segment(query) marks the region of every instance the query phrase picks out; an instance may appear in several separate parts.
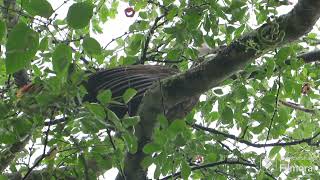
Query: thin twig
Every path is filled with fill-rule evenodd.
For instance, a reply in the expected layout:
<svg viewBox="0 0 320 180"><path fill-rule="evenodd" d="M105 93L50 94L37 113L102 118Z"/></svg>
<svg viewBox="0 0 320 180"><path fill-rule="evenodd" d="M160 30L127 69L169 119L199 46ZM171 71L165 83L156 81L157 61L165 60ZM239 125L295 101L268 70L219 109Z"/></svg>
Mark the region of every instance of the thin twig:
<svg viewBox="0 0 320 180"><path fill-rule="evenodd" d="M210 163L194 167L191 168L191 171L199 170L200 169L213 167L223 165L242 165L252 167L256 167L256 165L251 163L243 162L242 162L238 160L231 160L225 159L225 160L212 163ZM171 175L165 177L160 180L166 180L172 178L177 178L181 176L181 171L176 173L175 173Z"/></svg>
<svg viewBox="0 0 320 180"><path fill-rule="evenodd" d="M225 137L236 141L247 145L252 147L259 148L269 147L280 146L282 147L296 145L304 143L306 143L310 146L319 146L320 142L320 141L315 142L311 142L320 135L320 131L313 136L309 138L306 138L299 140L287 142L265 143L267 144L265 144L253 143L249 141L242 139L234 135L228 134L211 128L200 126L202 125L193 124L192 127L196 129L206 131L212 133L212 134L221 135Z"/></svg>
<svg viewBox="0 0 320 180"><path fill-rule="evenodd" d="M280 71L279 71L277 83L278 84L277 93L276 95L274 108L273 115L272 115L268 129L267 135L265 143L267 143L267 141L268 141L272 126L276 113L277 115L278 107L278 101L280 92L281 84L281 76Z"/></svg>
<svg viewBox="0 0 320 180"><path fill-rule="evenodd" d="M314 114L316 113L316 110L314 109L310 109L302 107L297 104L291 102L287 102L282 100L279 100L280 103L285 106L292 108L292 109L302 111L307 113Z"/></svg>
<svg viewBox="0 0 320 180"><path fill-rule="evenodd" d="M149 44L153 35L155 31L159 26L164 24L166 22L163 22L159 24L158 23L160 20L166 16L166 13L156 18L153 25L151 27L148 33L147 33L143 49L142 50L142 51L139 63L142 64L144 64L147 54L148 48L149 48Z"/></svg>

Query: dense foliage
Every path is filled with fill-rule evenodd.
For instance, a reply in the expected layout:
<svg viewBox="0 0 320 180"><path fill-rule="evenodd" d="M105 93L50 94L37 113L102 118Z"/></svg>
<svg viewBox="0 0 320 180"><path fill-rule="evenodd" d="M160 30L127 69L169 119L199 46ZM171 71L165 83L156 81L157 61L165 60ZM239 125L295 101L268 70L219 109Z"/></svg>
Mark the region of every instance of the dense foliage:
<svg viewBox="0 0 320 180"><path fill-rule="evenodd" d="M134 127L140 120L139 116L119 118L107 108L109 104L118 103L109 90L102 91L98 96L99 103L90 103L80 101L86 92L81 82L86 79L87 72L93 72L97 69L139 64L157 64L174 67L183 72L210 58L226 46L265 23L270 23L283 7L292 8L290 1L280 0L193 0L187 1L161 0L126 0L122 2L115 0L71 0L61 1L60 7L53 7L47 0L19 0L10 2L1 0L0 37L1 48L0 71L0 171L4 171L0 179L16 176L21 177L41 175L45 180L49 175L59 179L77 178L94 179L113 167L123 174L125 153L129 152L133 154L137 151L138 145ZM221 179L272 179L277 177L319 179L320 158L319 153L320 134L319 127L319 63L303 59L302 53L315 49L319 43L319 30L316 26L312 32L297 41L281 47L275 47L234 75L216 87L201 95L200 101L186 117L172 122L162 115L158 115L158 125L154 128L153 141L143 147L144 153L149 154L142 162L143 168L155 167L152 179L164 178ZM126 14L125 18L132 18L119 7L119 3L133 9L135 21L121 36L115 37L109 42L103 42L94 38L92 34L100 34L107 28L105 24L119 14ZM29 80L38 86L25 86L16 83L21 77L22 72L27 72ZM134 89L128 89L121 98L126 104L137 93ZM207 55L199 51L205 43L211 50ZM255 42L247 43L248 50L260 48ZM56 18L58 14L66 15L62 19ZM276 40L281 44L283 34ZM37 90L25 94L32 88Z"/></svg>

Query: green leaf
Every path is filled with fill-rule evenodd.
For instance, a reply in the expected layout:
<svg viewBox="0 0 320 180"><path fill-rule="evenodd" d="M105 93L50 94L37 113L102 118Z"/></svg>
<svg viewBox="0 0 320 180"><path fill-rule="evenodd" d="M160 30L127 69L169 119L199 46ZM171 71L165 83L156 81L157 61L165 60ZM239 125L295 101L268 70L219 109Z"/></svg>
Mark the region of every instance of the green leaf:
<svg viewBox="0 0 320 180"><path fill-rule="evenodd" d="M184 130L186 126L186 124L184 120L176 120L172 122L169 127L169 130L175 134L177 134L183 131L184 131Z"/></svg>
<svg viewBox="0 0 320 180"><path fill-rule="evenodd" d="M28 65L29 65L31 60L35 55L37 51L39 43L39 35L25 24L23 23L18 23L12 30L9 34L8 41L6 45L6 69L8 74L16 72L24 68Z"/></svg>
<svg viewBox="0 0 320 180"><path fill-rule="evenodd" d="M4 175L0 175L0 180L9 180L7 179L9 178Z"/></svg>
<svg viewBox="0 0 320 180"><path fill-rule="evenodd" d="M45 37L40 41L39 50L43 52L44 51L48 49L48 40L49 42L48 37Z"/></svg>
<svg viewBox="0 0 320 180"><path fill-rule="evenodd" d="M1 102L0 103L0 117L1 119L5 117L9 111L9 107L5 104Z"/></svg>
<svg viewBox="0 0 320 180"><path fill-rule="evenodd" d="M208 153L206 160L210 162L213 162L219 160L218 157L219 159L219 155L215 152L210 152L212 153Z"/></svg>
<svg viewBox="0 0 320 180"><path fill-rule="evenodd" d="M99 7L101 7L99 12L99 16L102 22L104 23L108 20L109 12L109 11L106 5L104 4L99 4ZM102 2L101 0L100 2Z"/></svg>
<svg viewBox="0 0 320 180"><path fill-rule="evenodd" d="M1 43L4 37L5 37L7 32L6 23L4 21L0 20L0 41Z"/></svg>
<svg viewBox="0 0 320 180"><path fill-rule="evenodd" d="M232 109L226 106L223 110L223 112L221 114L221 119L222 123L227 124L232 123L233 117L233 113Z"/></svg>
<svg viewBox="0 0 320 180"><path fill-rule="evenodd" d="M142 167L145 169L147 169L153 162L153 158L150 156L146 156L141 163Z"/></svg>
<svg viewBox="0 0 320 180"><path fill-rule="evenodd" d="M109 90L104 90L101 92L99 92L99 94L97 96L98 101L104 105L106 105L110 102L112 97L112 93L111 90L107 89Z"/></svg>
<svg viewBox="0 0 320 180"><path fill-rule="evenodd" d="M275 57L277 58L277 61L281 62L285 62L283 61L287 60L288 56L290 55L291 51L289 47L284 47L280 49L277 53Z"/></svg>
<svg viewBox="0 0 320 180"><path fill-rule="evenodd" d="M99 167L104 169L105 170L111 169L113 165L112 162L113 162L111 157L109 156L105 156L101 155L104 153L102 153L98 155L103 157L102 158L98 158L97 161L97 162L99 165ZM91 167L90 165L89 163L89 167Z"/></svg>
<svg viewBox="0 0 320 180"><path fill-rule="evenodd" d="M123 125L127 128L133 126L134 126L140 122L140 117L138 116L132 116L134 117L129 117L122 119L122 121Z"/></svg>
<svg viewBox="0 0 320 180"><path fill-rule="evenodd" d="M98 41L93 38L89 37L86 37L83 41L83 47L86 53L88 53L90 55L97 55L101 53L101 49L102 50L100 45Z"/></svg>
<svg viewBox="0 0 320 180"><path fill-rule="evenodd" d="M2 132L1 135L0 143L8 144L12 144L17 141L17 137L11 132L10 133L8 132Z"/></svg>
<svg viewBox="0 0 320 180"><path fill-rule="evenodd" d="M137 93L138 92L134 89L130 88L128 88L125 92L122 97L123 97L124 102L127 104Z"/></svg>
<svg viewBox="0 0 320 180"><path fill-rule="evenodd" d="M70 46L63 44L59 44L56 48L54 52L53 53L52 58L53 70L59 74L66 73L70 64L72 60L72 50Z"/></svg>
<svg viewBox="0 0 320 180"><path fill-rule="evenodd" d="M92 4L85 2L79 2L81 3L76 3L70 6L70 7L67 14L67 22L69 26L75 29L80 29L86 27L89 23L93 15L93 8Z"/></svg>
<svg viewBox="0 0 320 180"><path fill-rule="evenodd" d="M191 173L191 169L189 165L188 165L186 161L182 161L181 166L181 175L183 179L188 179L188 177L189 177Z"/></svg>
<svg viewBox="0 0 320 180"><path fill-rule="evenodd" d="M101 106L101 105L93 103L89 104L87 104L85 105L92 114L96 117L101 120L104 120L106 117L106 115L104 107Z"/></svg>
<svg viewBox="0 0 320 180"><path fill-rule="evenodd" d="M24 120L26 119L17 119L13 121L12 124L14 128L15 126L14 131L17 133L21 136L23 136L30 132L30 131L32 127L32 123L29 121Z"/></svg>
<svg viewBox="0 0 320 180"><path fill-rule="evenodd" d="M168 122L167 118L162 114L157 116L157 120L160 124L161 128L165 129L166 128L167 128L169 123Z"/></svg>
<svg viewBox="0 0 320 180"><path fill-rule="evenodd" d="M278 116L277 120L278 120L280 124L284 125L287 124L287 123L290 119L291 118L289 114L290 114L285 108L281 107L279 108L278 109Z"/></svg>
<svg viewBox="0 0 320 180"><path fill-rule="evenodd" d="M278 152L279 154L279 151L283 148L280 146L275 146L277 147L273 147L269 153L269 158L272 159Z"/></svg>
<svg viewBox="0 0 320 180"><path fill-rule="evenodd" d="M137 152L138 142L137 144L137 139L133 134L125 133L124 132L123 136L127 144L127 146L129 150L129 152L133 154Z"/></svg>
<svg viewBox="0 0 320 180"><path fill-rule="evenodd" d="M181 54L180 50L176 49L172 50L170 50L167 55L168 60L178 60L180 56L180 52Z"/></svg>
<svg viewBox="0 0 320 180"><path fill-rule="evenodd" d="M124 130L124 129L120 121L120 120L114 112L108 109L107 111L108 119L109 120L113 123L118 131L120 131Z"/></svg>
<svg viewBox="0 0 320 180"><path fill-rule="evenodd" d="M30 15L34 16L38 15L42 17L49 18L52 14L54 12L52 7L50 3L48 1L44 0L22 0L22 3L23 7Z"/></svg>
<svg viewBox="0 0 320 180"><path fill-rule="evenodd" d="M143 149L143 152L147 154L150 154L154 152L160 151L162 148L159 144L151 143L149 143L145 145Z"/></svg>
<svg viewBox="0 0 320 180"><path fill-rule="evenodd" d="M141 45L144 39L144 36L141 34L135 34L129 39L128 46L126 49L126 51L127 51L129 55L136 55L141 49Z"/></svg>

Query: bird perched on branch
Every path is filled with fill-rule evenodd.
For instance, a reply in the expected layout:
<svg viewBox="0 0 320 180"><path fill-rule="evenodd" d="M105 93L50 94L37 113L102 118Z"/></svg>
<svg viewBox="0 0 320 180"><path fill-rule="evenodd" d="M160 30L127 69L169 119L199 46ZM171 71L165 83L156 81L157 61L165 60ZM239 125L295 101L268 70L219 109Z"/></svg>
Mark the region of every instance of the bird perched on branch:
<svg viewBox="0 0 320 180"><path fill-rule="evenodd" d="M84 96L83 101L94 102L98 102L97 95L103 90L111 89L113 100L120 100L122 96L128 88L132 88L137 91L136 95L131 99L127 105L123 104L111 104L107 107L112 110L118 117L122 118L127 113L131 116L136 115L140 104L143 97L146 91L151 87L153 83L160 82L160 80L178 73L179 72L177 69L164 66L154 65L131 65L133 66L120 67L109 69L104 70L100 70L89 75L87 80L82 82L88 93ZM198 101L198 97L192 97L179 104L174 107L176 111L180 112L185 113L189 112L196 103ZM30 91L33 91L38 88L34 88L31 84L21 88L17 94L20 96ZM166 112L171 114L175 114L176 112L168 110Z"/></svg>

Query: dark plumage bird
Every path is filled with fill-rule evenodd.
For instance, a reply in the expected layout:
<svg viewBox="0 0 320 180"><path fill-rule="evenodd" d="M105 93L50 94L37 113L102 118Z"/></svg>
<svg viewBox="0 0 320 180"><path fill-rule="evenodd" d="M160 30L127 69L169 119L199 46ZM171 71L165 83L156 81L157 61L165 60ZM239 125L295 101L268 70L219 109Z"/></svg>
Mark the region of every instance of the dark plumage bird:
<svg viewBox="0 0 320 180"><path fill-rule="evenodd" d="M110 105L109 108L119 116L117 117L123 117L127 112L131 116L136 115L137 111L145 92L148 90L153 83L167 77L178 73L178 69L170 68L165 66L151 65L133 65L135 66L119 67L113 69L103 70L97 72L89 76L88 80L85 84L88 94L85 96L84 101L95 102L97 101L96 97L100 91L106 89L110 89L115 100L121 101L121 97L128 88L133 88L138 92L133 99L126 105Z"/></svg>
<svg viewBox="0 0 320 180"><path fill-rule="evenodd" d="M132 65L134 66L119 67L111 69L97 71L89 75L88 79L82 83L87 90L87 93L82 101L97 102L97 96L101 90L111 89L113 99L120 102L122 101L122 96L128 88L133 88L138 92L131 100L128 104L111 104L108 108L112 110L120 119L127 113L131 116L136 115L140 104L143 97L145 93L152 85L154 83L160 80L178 73L179 71L176 69L164 66L154 65ZM182 113L180 116L182 117L191 110L198 100L198 97L190 97L190 98L172 108L173 109L166 110L167 115L175 115L178 113ZM27 92L38 91L33 84L26 86L19 91L18 94L23 94Z"/></svg>

